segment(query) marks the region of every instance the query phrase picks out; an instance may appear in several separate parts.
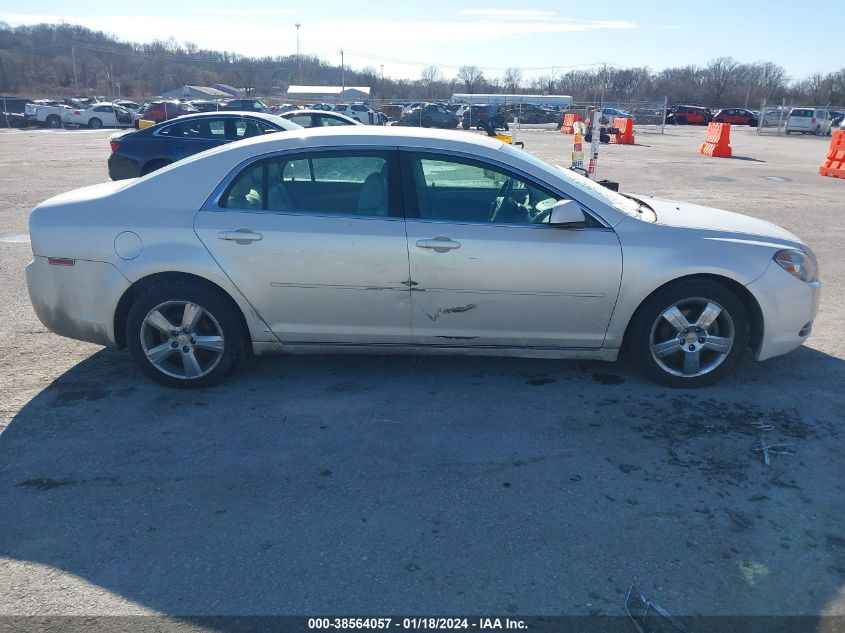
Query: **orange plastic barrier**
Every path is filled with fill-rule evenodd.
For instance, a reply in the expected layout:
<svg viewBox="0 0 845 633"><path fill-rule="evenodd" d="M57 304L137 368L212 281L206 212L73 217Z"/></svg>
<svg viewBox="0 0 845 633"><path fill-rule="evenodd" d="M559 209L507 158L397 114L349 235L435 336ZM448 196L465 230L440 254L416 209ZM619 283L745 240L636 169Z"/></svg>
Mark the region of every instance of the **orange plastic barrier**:
<svg viewBox="0 0 845 633"><path fill-rule="evenodd" d="M568 113L564 115L563 122L560 131L563 134L573 134L574 130L573 126L575 122L582 121L582 117L578 114Z"/></svg>
<svg viewBox="0 0 845 633"><path fill-rule="evenodd" d="M730 123L715 123L711 122L708 126L708 132L704 142L700 148L700 153L704 155L716 157L732 157L732 150L730 144Z"/></svg>
<svg viewBox="0 0 845 633"><path fill-rule="evenodd" d="M633 131L633 119L627 118L615 118L612 127L620 131L610 136L610 142L618 144L629 144L633 145L635 143Z"/></svg>
<svg viewBox="0 0 845 633"><path fill-rule="evenodd" d="M820 167L819 172L821 175L845 179L845 130L831 131L831 137L827 158Z"/></svg>

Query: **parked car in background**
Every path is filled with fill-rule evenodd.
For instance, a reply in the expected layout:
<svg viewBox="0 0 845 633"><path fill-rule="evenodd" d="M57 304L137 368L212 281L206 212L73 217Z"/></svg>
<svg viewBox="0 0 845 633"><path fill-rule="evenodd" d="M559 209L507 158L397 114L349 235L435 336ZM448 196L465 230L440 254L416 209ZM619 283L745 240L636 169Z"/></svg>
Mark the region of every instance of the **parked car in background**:
<svg viewBox="0 0 845 633"><path fill-rule="evenodd" d="M234 99L225 103L223 109L230 111L237 111L260 112L266 113L270 112L270 108L260 101L255 99Z"/></svg>
<svg viewBox="0 0 845 633"><path fill-rule="evenodd" d="M464 130L468 130L472 127L481 130L491 131L499 128L508 130L508 118L506 113L496 105L472 105L464 108L461 117L461 124Z"/></svg>
<svg viewBox="0 0 845 633"><path fill-rule="evenodd" d="M142 116L144 120L149 120L158 123L188 114L194 114L198 112L197 108L186 102L172 101L156 101L148 103L143 109Z"/></svg>
<svg viewBox="0 0 845 633"><path fill-rule="evenodd" d="M603 107L601 112L600 121L601 125L608 125L612 124L615 118L622 118L636 120L636 117L632 114L617 108L611 107Z"/></svg>
<svg viewBox="0 0 845 633"><path fill-rule="evenodd" d="M303 109L321 110L330 111L334 108L331 104L323 103L316 103L312 104L306 104Z"/></svg>
<svg viewBox="0 0 845 633"><path fill-rule="evenodd" d="M831 120L829 112L823 108L805 107L791 109L788 116L785 129L787 134L796 133L818 135L827 135L831 129Z"/></svg>
<svg viewBox="0 0 845 633"><path fill-rule="evenodd" d="M116 180L139 177L150 173L188 156L231 142L270 133L302 128L300 126L278 116L261 113L210 112L189 115L136 131L111 135L110 142L112 153L108 160L108 171L111 179Z"/></svg>
<svg viewBox="0 0 845 633"><path fill-rule="evenodd" d="M520 123L533 124L545 124L558 122L561 118L560 113L554 110L540 106L524 103L526 104L515 104L506 106L503 109L509 121L512 121L514 117L518 117Z"/></svg>
<svg viewBox="0 0 845 633"><path fill-rule="evenodd" d="M299 109L298 107L292 104L275 104L270 106L269 107L269 112L273 114L279 114L293 110Z"/></svg>
<svg viewBox="0 0 845 633"><path fill-rule="evenodd" d="M361 122L338 112L329 112L322 110L299 109L287 111L277 116L279 116L304 128L340 126L345 125L364 125Z"/></svg>
<svg viewBox="0 0 845 633"><path fill-rule="evenodd" d="M29 125L38 124L53 128L61 128L68 120L74 109L68 105L56 101L44 100L35 100L34 102L25 104L24 113L25 120Z"/></svg>
<svg viewBox="0 0 845 633"><path fill-rule="evenodd" d="M111 102L128 110L133 113L137 113L141 106L139 103L127 100L121 99L117 99Z"/></svg>
<svg viewBox="0 0 845 633"><path fill-rule="evenodd" d="M845 112L837 111L829 111L831 119L831 128L836 128L840 127L842 123L845 118Z"/></svg>
<svg viewBox="0 0 845 633"><path fill-rule="evenodd" d="M214 112L219 111L224 108L221 103L216 101L208 100L193 100L186 102L195 108L199 112Z"/></svg>
<svg viewBox="0 0 845 633"><path fill-rule="evenodd" d="M77 109L72 111L66 122L72 124L89 127L93 129L98 129L102 127L132 127L135 120L132 113L128 110L118 105L106 102L99 102L85 109Z"/></svg>
<svg viewBox="0 0 845 633"><path fill-rule="evenodd" d="M671 108L666 118L666 123L682 125L686 124L697 125L707 125L713 120L713 114L709 108L699 106L683 105L679 105Z"/></svg>
<svg viewBox="0 0 845 633"><path fill-rule="evenodd" d="M333 106L332 111L341 113L365 124L374 125L383 125L386 121L386 116L382 116L367 105L360 103L347 104L343 103Z"/></svg>
<svg viewBox="0 0 845 633"><path fill-rule="evenodd" d="M787 230L747 215L641 195L624 196L512 146L485 137L441 131L347 126L273 134L198 155L146 177L125 183L101 183L41 202L28 217L33 261L25 268L29 295L36 315L49 330L71 338L127 350L142 372L152 380L174 387L207 387L223 381L249 353L391 352L615 360L624 348L627 361L659 384L677 388L705 387L729 375L747 355L763 360L791 352L809 337L822 291L812 249Z"/></svg>
<svg viewBox="0 0 845 633"><path fill-rule="evenodd" d="M746 109L741 108L719 109L713 116L712 121L720 123L728 123L732 125L746 125L754 127L758 127L759 115Z"/></svg>
<svg viewBox="0 0 845 633"><path fill-rule="evenodd" d="M404 126L429 127L452 129L456 128L460 121L459 117L441 105L432 103L423 103L418 106L402 113L399 124Z"/></svg>

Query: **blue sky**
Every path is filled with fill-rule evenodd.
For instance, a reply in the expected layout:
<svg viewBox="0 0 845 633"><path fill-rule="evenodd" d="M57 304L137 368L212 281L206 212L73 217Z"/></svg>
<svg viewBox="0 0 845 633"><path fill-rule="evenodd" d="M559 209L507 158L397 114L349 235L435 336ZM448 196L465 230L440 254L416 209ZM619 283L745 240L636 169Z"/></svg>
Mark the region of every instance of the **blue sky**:
<svg viewBox="0 0 845 633"><path fill-rule="evenodd" d="M662 2L635 0L624 2L552 2L541 0L460 2L443 0L377 2L373 0L316 1L218 0L199 2L148 0L141 2L88 2L60 0L40 0L36 3L18 3L13 11L0 9L0 19L12 25L65 21L108 32L132 41L174 38L207 47L254 55L292 54L296 49L295 23L300 22L301 52L315 54L339 64L341 47L345 50L345 63L355 69L370 65L392 77L418 78L424 64L437 64L446 77L454 75L459 66L472 64L482 67L488 76L500 75L507 66L522 66L525 78L603 62L623 66L647 66L657 70L670 66L705 63L716 56L729 55L741 61L771 60L785 67L792 78L802 78L814 72L829 72L845 66L837 44L841 43L841 20L828 13L829 19L798 21L794 2Z"/></svg>

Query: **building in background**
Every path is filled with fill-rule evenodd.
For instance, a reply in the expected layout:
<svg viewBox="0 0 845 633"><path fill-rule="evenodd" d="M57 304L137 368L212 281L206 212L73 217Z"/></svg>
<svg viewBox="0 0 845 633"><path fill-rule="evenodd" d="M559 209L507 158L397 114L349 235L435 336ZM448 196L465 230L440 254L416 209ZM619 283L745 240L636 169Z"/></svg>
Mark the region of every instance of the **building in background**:
<svg viewBox="0 0 845 633"><path fill-rule="evenodd" d="M291 85L286 94L287 99L308 102L325 102L364 101L370 98L370 87L365 87L349 86L344 89L340 86L325 86Z"/></svg>
<svg viewBox="0 0 845 633"><path fill-rule="evenodd" d="M233 98L234 94L209 86L198 86L184 85L184 86L162 93L162 97L166 99L212 100L229 99Z"/></svg>

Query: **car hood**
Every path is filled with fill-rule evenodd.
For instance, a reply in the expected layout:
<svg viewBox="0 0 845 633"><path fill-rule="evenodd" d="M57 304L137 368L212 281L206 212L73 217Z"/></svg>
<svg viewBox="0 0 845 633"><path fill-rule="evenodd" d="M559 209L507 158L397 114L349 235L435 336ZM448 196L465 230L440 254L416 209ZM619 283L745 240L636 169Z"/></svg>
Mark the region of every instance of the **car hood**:
<svg viewBox="0 0 845 633"><path fill-rule="evenodd" d="M688 203L677 202L645 195L632 196L653 208L657 217L656 224L666 226L716 232L730 234L735 237L742 236L768 239L795 245L802 244L801 240L789 231L767 221L734 212Z"/></svg>

